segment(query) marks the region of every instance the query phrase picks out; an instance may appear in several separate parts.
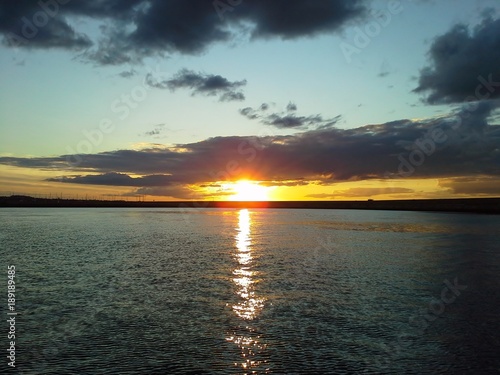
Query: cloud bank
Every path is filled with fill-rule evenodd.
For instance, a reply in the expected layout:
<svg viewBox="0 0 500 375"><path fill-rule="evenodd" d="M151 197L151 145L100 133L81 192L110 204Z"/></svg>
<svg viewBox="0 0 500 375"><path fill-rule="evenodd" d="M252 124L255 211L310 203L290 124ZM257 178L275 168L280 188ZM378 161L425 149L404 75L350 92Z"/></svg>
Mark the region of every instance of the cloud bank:
<svg viewBox="0 0 500 375"><path fill-rule="evenodd" d="M16 157L0 157L0 164L44 170L61 171L61 176L49 180L64 183L135 187L144 191L164 191L168 188L176 192L189 191L188 187L246 178L261 181L268 185L301 185L305 183L329 184L339 182L391 178L432 178L445 179L444 186L457 191L471 191L478 189L489 191L498 191L494 184L500 177L500 125L488 124L491 113L500 106L500 101L487 101L478 103L473 111L466 106L448 116L419 120L406 119L380 124L368 125L354 129L340 129L330 128L315 130L284 136L247 137L235 136L210 138L199 142L182 144L169 148L154 148L138 150L121 150L85 155L63 155L55 157L22 158ZM470 182L461 190L458 185L464 177L475 179L476 183ZM409 165L415 170L408 174Z"/></svg>
<svg viewBox="0 0 500 375"><path fill-rule="evenodd" d="M47 0L38 2L29 0L0 1L0 32L4 37L4 44L11 47L30 48L57 48L71 50L83 50L81 57L98 64L109 65L139 62L145 56L161 55L166 53L199 54L214 44L230 42L236 35L244 33L252 39L296 39L321 34L338 32L350 22L362 18L366 13L365 0L294 0L261 0L243 1L239 5L229 6L229 11L221 11L213 1L201 0ZM101 23L97 40L92 40L70 22L76 19L88 18Z"/></svg>

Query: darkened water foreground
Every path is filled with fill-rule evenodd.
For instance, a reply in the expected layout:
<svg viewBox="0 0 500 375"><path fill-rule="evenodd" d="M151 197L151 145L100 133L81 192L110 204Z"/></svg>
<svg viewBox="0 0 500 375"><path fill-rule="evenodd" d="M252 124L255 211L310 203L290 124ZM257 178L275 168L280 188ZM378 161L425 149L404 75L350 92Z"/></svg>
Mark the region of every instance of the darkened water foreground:
<svg viewBox="0 0 500 375"><path fill-rule="evenodd" d="M157 209L0 209L0 249L6 286L8 264L16 266L16 370L11 373L34 374L323 374L384 373L397 374L500 374L500 249L499 240L500 216L485 215L384 211L305 210ZM8 349L8 323L4 321L1 348ZM4 354L0 372L10 370ZM6 293L1 307L6 318Z"/></svg>

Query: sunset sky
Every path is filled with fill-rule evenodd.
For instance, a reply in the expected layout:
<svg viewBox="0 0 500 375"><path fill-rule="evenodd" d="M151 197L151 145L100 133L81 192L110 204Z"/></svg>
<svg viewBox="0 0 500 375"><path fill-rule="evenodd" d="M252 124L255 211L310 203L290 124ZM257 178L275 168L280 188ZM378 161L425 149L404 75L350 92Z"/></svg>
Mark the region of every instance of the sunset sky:
<svg viewBox="0 0 500 375"><path fill-rule="evenodd" d="M383 1L345 0L21 0L0 2L1 66L0 115L0 195L20 194L111 199L180 200L193 199L290 200L446 198L500 196L500 5L498 0L419 0Z"/></svg>

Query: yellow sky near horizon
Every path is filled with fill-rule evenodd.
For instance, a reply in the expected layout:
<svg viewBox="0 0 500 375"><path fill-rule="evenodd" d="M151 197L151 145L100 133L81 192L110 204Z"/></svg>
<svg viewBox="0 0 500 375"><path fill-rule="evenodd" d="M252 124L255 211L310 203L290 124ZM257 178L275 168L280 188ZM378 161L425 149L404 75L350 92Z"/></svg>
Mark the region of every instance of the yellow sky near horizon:
<svg viewBox="0 0 500 375"><path fill-rule="evenodd" d="M54 170L38 170L9 166L0 166L0 195L6 196L15 194L42 197L55 197L88 199L132 200L143 199L147 201L172 200L240 200L258 201L262 200L279 201L304 200L365 200L369 199L380 200L478 197L478 194L454 192L452 183L454 179L417 179L413 178L399 179L386 179L340 182L327 185L312 181L308 185L292 186L272 186L272 183L266 182L261 184L257 181L240 180L235 182L221 181L214 183L209 187L197 185L184 186L193 193L193 198L187 199L173 196L149 195L140 196L136 192L136 187L89 185L46 181L46 179L60 176L62 172ZM492 194L483 194L484 197L493 197L498 195Z"/></svg>

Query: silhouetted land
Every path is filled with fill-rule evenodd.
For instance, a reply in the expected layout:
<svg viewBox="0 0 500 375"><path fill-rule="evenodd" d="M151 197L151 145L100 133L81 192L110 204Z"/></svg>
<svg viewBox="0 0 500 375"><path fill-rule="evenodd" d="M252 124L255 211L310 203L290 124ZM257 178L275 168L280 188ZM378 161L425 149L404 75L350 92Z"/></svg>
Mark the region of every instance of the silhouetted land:
<svg viewBox="0 0 500 375"><path fill-rule="evenodd" d="M360 209L383 210L430 211L459 212L470 212L500 214L500 198L440 199L392 200L378 201L374 200L360 201L280 201L258 202L222 201L145 201L101 200L55 199L36 198L18 195L7 197L0 197L0 207L129 207L146 208L161 207L200 208L301 208L324 209Z"/></svg>

